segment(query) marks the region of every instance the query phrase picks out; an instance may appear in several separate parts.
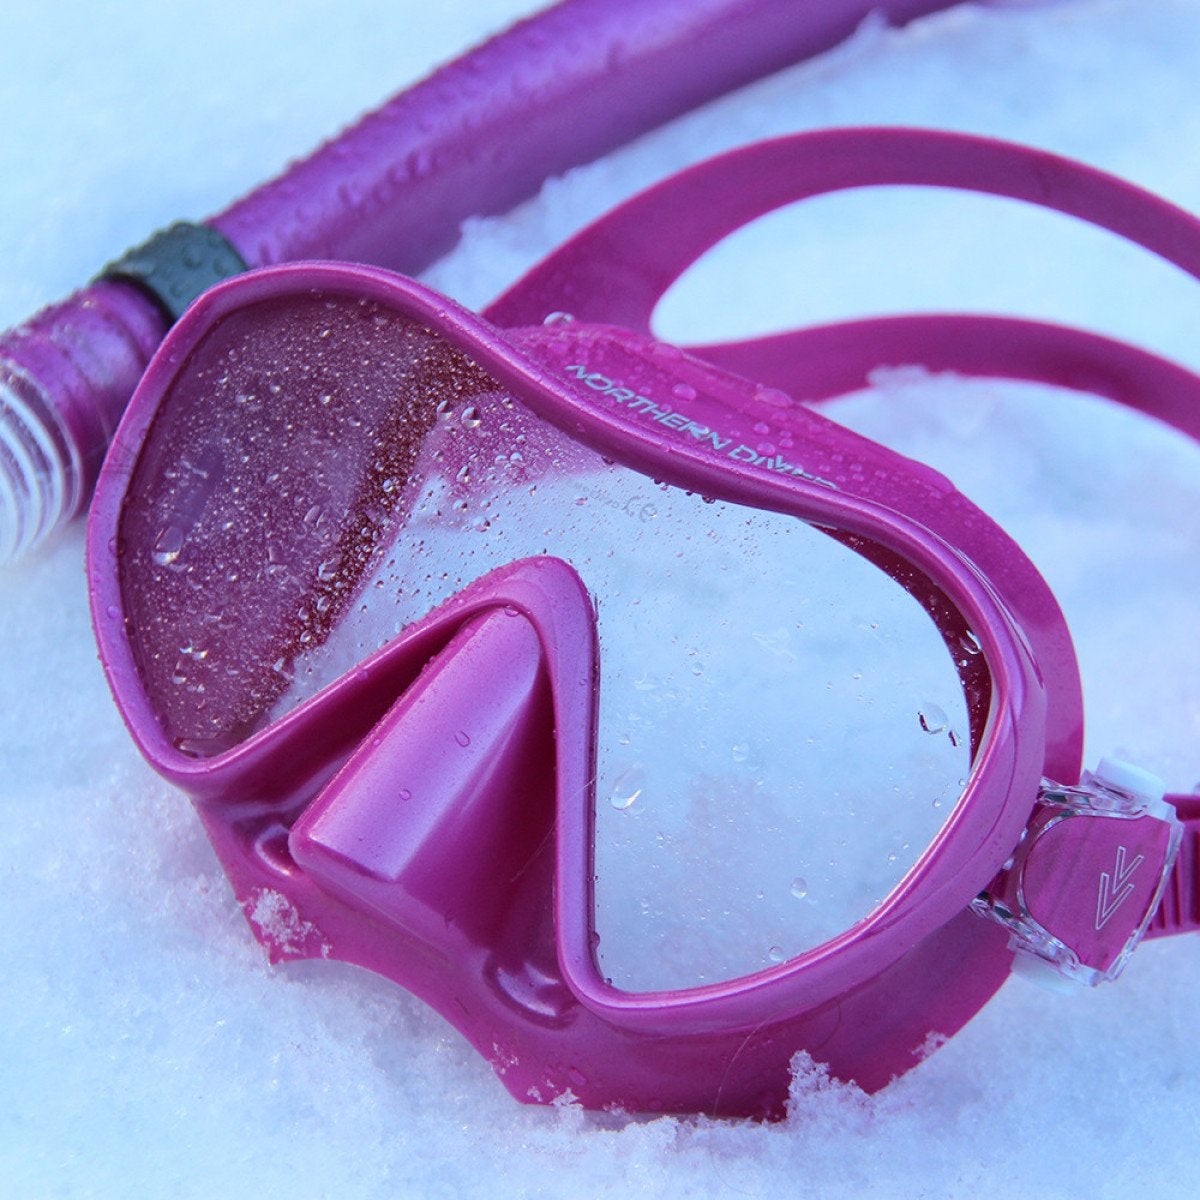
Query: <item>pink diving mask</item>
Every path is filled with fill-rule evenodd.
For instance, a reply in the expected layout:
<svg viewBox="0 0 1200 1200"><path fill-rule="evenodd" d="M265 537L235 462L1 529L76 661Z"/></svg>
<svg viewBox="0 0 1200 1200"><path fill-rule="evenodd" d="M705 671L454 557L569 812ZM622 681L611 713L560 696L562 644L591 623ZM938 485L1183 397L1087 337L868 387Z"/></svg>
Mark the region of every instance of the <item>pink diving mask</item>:
<svg viewBox="0 0 1200 1200"><path fill-rule="evenodd" d="M1014 542L939 474L827 420L813 404L860 387L881 363L1037 380L1113 398L1200 438L1200 378L1145 352L1077 330L1004 318L935 315L866 320L682 352L649 334L650 314L668 287L704 250L762 212L823 192L884 183L957 187L1028 200L1104 226L1200 276L1200 222L1127 184L1051 155L971 137L890 128L811 133L756 145L698 166L634 199L573 239L478 318L411 280L370 267L312 262L254 271L213 287L185 313L148 367L102 471L89 526L89 579L99 650L119 707L147 761L192 797L254 931L275 959L333 957L371 968L429 1002L485 1056L517 1099L636 1110L776 1116L787 1101L790 1060L801 1050L869 1090L908 1070L984 1005L1017 962L1087 984L1115 977L1139 938L1197 927L1196 855L1200 802L1121 762L1081 773L1083 706L1071 637L1045 582ZM923 615L962 712L943 745L962 761L931 830L841 925L729 964L674 963L664 947L644 946L632 973L613 975L597 915L597 890L625 865L595 838L610 809L636 818L649 782L608 743L666 743L689 770L710 749L706 721L745 700L797 764L822 716L799 702L812 670L787 643L821 552L814 542L866 565ZM899 772L926 759L847 730L823 804L854 806L860 762ZM739 787L698 766L680 783L700 805ZM636 872L668 872L675 838L659 834L661 860ZM757 620L764 603L788 615L778 630ZM934 733L957 719L922 711L921 726ZM701 872L723 870L718 843ZM732 754L755 774L750 746Z"/></svg>

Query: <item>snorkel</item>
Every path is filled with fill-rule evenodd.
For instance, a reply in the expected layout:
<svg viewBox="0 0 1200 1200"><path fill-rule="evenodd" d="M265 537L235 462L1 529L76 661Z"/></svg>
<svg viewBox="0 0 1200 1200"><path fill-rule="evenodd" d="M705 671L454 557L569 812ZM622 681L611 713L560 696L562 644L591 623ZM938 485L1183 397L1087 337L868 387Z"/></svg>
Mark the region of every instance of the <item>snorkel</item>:
<svg viewBox="0 0 1200 1200"><path fill-rule="evenodd" d="M829 0L799 5L783 0L653 0L566 0L487 42L396 97L278 177L200 225L182 224L163 231L109 265L94 282L0 338L0 562L20 556L60 523L84 512L104 453L121 413L168 326L205 287L244 268L312 257L365 262L415 274L452 245L466 216L506 211L551 176L593 158L720 94L836 45L872 13L900 23L949 5L949 0Z"/></svg>

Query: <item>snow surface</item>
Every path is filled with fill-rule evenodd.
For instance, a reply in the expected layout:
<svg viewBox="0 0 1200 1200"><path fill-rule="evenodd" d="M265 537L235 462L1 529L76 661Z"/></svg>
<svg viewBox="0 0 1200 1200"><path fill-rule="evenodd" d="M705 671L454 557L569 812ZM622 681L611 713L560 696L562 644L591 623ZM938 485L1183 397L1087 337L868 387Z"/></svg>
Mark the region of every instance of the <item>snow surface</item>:
<svg viewBox="0 0 1200 1200"><path fill-rule="evenodd" d="M802 1068L789 1121L770 1127L693 1118L644 1120L515 1105L482 1061L430 1011L381 980L331 963L268 968L186 803L141 765L111 704L89 639L78 527L0 582L0 1196L471 1196L1170 1197L1196 1194L1200 1074L1192 1017L1200 976L1200 939L1145 946L1116 986L1059 997L1015 981L928 1063L872 1099ZM211 212L387 94L523 13L526 0L420 5L304 0L260 6L201 0L179 10L141 0L116 6L10 0L0 11L3 209L0 326L8 326L88 278L108 256L174 218ZM1079 156L1200 212L1199 6L1192 0L1065 0L952 11L899 33L870 27L844 48L726 99L561 180L510 217L470 223L462 246L427 278L467 304L481 304L584 221L666 172L725 147L786 130L863 122L923 124L997 134ZM1100 403L1041 391L898 376L838 409L844 419L948 473L1022 542L1056 589L1078 641L1089 711L1089 758L1112 752L1136 759L1182 789L1199 780L1200 656L1193 630L1200 565L1200 449ZM698 339L866 312L950 307L1031 313L1116 333L1200 368L1195 284L1111 238L997 201L873 192L814 203L760 224L692 274L663 307L664 334Z"/></svg>

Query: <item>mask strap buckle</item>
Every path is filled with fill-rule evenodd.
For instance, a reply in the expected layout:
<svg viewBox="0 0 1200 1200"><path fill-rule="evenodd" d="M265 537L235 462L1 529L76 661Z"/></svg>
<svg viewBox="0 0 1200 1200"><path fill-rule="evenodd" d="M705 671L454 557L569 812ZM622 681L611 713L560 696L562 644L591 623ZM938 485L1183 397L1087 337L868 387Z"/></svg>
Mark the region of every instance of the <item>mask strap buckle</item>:
<svg viewBox="0 0 1200 1200"><path fill-rule="evenodd" d="M1124 762L1105 758L1094 772L1084 772L1079 786L1065 786L1044 780L1033 814L1012 857L971 907L1010 930L1010 948L1018 951L1015 970L1055 986L1065 981L1091 985L1115 979L1150 926L1172 875L1185 828L1173 806L1164 797L1164 785L1156 776Z"/></svg>

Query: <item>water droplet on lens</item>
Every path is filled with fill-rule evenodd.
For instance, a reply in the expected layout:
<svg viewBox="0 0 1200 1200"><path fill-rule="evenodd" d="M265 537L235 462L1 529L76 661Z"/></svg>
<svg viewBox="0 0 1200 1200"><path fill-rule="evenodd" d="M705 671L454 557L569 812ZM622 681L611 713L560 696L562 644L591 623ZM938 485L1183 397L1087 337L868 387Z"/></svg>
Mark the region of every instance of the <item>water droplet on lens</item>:
<svg viewBox="0 0 1200 1200"><path fill-rule="evenodd" d="M948 723L948 717L942 708L935 704L925 704L918 711L918 720L923 731L930 734L937 734L946 730Z"/></svg>
<svg viewBox="0 0 1200 1200"><path fill-rule="evenodd" d="M793 402L787 393L778 388L768 387L759 387L755 392L754 398L758 401L779 408L786 408L791 406Z"/></svg>
<svg viewBox="0 0 1200 1200"><path fill-rule="evenodd" d="M184 539L183 531L176 526L169 526L161 530L155 542L152 553L153 560L160 566L168 566L173 564L178 558L182 550Z"/></svg>
<svg viewBox="0 0 1200 1200"><path fill-rule="evenodd" d="M638 800L645 786L645 772L639 765L634 765L622 772L614 782L609 798L611 806L620 810L628 809Z"/></svg>

